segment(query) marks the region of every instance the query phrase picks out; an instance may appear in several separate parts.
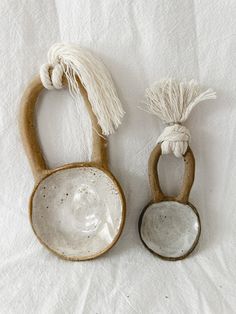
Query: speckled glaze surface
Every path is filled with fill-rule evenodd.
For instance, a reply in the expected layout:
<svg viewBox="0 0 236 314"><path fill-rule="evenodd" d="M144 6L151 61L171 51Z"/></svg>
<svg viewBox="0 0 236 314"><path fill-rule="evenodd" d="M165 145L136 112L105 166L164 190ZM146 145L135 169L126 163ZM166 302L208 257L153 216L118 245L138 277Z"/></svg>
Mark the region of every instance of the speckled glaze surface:
<svg viewBox="0 0 236 314"><path fill-rule="evenodd" d="M66 258L79 260L92 258L109 249L114 243L119 236L123 225L123 205L119 189L114 180L107 174L101 170L95 167L77 167L75 168L63 169L53 173L41 181L34 192L31 199L31 219L33 228L37 236L46 246L57 254Z"/></svg>
<svg viewBox="0 0 236 314"><path fill-rule="evenodd" d="M184 204L174 201L165 201L157 203L153 203L145 208L140 218L140 229L139 227L140 236L144 244L153 252L166 259L181 259L191 253L191 252L196 246L200 233L200 221L196 210L189 204Z"/></svg>

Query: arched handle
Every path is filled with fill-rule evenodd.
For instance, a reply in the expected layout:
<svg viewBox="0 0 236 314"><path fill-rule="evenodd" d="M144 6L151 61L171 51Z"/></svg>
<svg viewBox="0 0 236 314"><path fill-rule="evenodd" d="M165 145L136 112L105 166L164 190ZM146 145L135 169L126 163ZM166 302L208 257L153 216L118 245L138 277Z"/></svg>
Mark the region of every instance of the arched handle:
<svg viewBox="0 0 236 314"><path fill-rule="evenodd" d="M34 177L37 182L47 174L50 172L43 157L41 149L38 140L38 138L35 126L35 109L38 97L40 93L44 88L41 81L39 76L36 76L30 83L25 91L21 100L20 123L20 129L23 142L27 156L29 160ZM92 157L92 163L97 164L102 167L107 169L107 154L106 149L107 143L105 137L98 135L102 133L101 129L97 122L97 118L93 112L85 89L82 85L78 79L79 88L90 117L92 125L93 144ZM64 82L65 84L68 82Z"/></svg>
<svg viewBox="0 0 236 314"><path fill-rule="evenodd" d="M169 201L176 201L187 204L189 196L194 180L195 170L195 161L194 156L189 146L187 150L183 158L184 158L185 168L182 187L180 192L178 196L172 197L174 196L166 196L162 191L160 186L158 172L157 167L159 159L162 153L161 150L161 144L158 144L153 150L150 156L149 161L148 167L149 175L149 180L152 192L154 202L158 202L166 200Z"/></svg>

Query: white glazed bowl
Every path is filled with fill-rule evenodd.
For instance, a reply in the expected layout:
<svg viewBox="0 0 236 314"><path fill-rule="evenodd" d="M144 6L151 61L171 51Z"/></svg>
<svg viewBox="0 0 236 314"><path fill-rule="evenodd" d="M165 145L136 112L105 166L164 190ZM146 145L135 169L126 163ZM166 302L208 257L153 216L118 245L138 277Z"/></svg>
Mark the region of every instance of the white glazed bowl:
<svg viewBox="0 0 236 314"><path fill-rule="evenodd" d="M96 167L81 166L61 169L55 171L40 182L33 192L31 199L30 213L32 226L35 233L41 242L49 249L61 257L72 260L84 260L93 258L98 256L105 252L113 246L120 236L124 222L125 208L122 192L118 184L112 175L108 171L104 171Z"/></svg>

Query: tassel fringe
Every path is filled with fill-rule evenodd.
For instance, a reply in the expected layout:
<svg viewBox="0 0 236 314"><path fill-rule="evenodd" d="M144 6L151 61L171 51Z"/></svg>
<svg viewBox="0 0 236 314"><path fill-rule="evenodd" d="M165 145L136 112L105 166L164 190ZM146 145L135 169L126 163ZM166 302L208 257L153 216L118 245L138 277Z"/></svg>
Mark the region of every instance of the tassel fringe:
<svg viewBox="0 0 236 314"><path fill-rule="evenodd" d="M169 125L164 131L158 139L158 143L162 143L162 153L167 154L173 152L175 156L180 157L185 154L190 140L190 134L188 129L180 124L186 121L191 112L196 105L201 102L208 99L216 99L216 93L211 89L203 91L195 80L179 82L171 79L167 79L154 83L151 87L147 89L145 94L146 98L146 111L159 117L163 121Z"/></svg>
<svg viewBox="0 0 236 314"><path fill-rule="evenodd" d="M66 77L71 95L78 101L79 99L79 87L76 79L77 75L85 88L94 113L96 117L104 135L108 135L114 132L117 127L121 124L121 120L125 113L118 97L110 74L103 63L89 52L89 51L76 45L70 44L57 43L51 47L48 53L48 64L43 65L40 70L40 74L43 85L48 89L57 88L62 88L62 78L64 74Z"/></svg>

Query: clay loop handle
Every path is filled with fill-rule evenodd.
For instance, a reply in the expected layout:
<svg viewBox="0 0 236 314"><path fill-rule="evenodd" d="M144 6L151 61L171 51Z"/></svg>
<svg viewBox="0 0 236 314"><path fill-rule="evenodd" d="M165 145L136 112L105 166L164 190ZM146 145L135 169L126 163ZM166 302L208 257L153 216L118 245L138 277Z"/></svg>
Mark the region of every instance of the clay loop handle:
<svg viewBox="0 0 236 314"><path fill-rule="evenodd" d="M25 91L21 100L20 122L20 126L21 134L26 153L30 163L34 177L36 182L43 178L45 175L51 172L48 168L44 159L42 153L38 140L37 133L35 127L35 109L38 97L40 93L44 88L41 81L39 76L36 76L30 83ZM100 127L97 122L97 119L92 110L91 105L88 99L87 93L79 80L78 81L80 91L89 114L91 120L92 126L93 140L92 161L91 163L99 165L100 167L107 168L106 140L103 135L101 137L102 132ZM68 83L64 81L65 85Z"/></svg>
<svg viewBox="0 0 236 314"><path fill-rule="evenodd" d="M161 155L162 154L161 149L161 144L158 144L153 150L150 156L149 161L148 167L149 175L149 180L152 192L154 202L167 201L177 201L185 204L188 203L189 195L194 181L195 169L195 161L194 156L189 146L187 150L183 158L184 158L185 168L182 187L180 192L178 196L166 196L162 191L160 186L157 168L158 162Z"/></svg>

